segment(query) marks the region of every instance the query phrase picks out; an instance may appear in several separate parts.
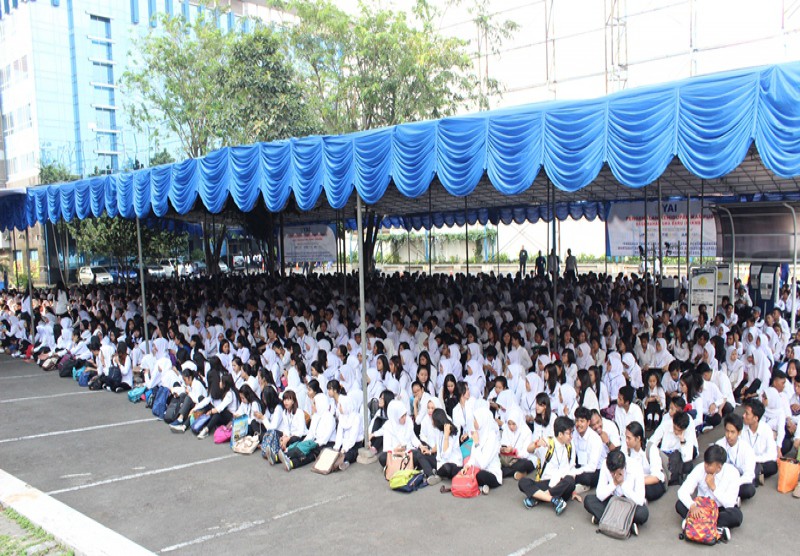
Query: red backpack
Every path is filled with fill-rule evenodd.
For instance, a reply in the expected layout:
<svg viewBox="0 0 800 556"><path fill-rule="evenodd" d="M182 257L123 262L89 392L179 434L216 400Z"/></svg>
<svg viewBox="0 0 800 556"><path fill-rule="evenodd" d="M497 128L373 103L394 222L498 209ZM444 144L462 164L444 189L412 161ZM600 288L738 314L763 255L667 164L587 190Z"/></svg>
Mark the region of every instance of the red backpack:
<svg viewBox="0 0 800 556"><path fill-rule="evenodd" d="M699 517L694 518L689 514L687 514L683 536L686 540L702 544L711 545L716 544L720 538L717 525L719 513L719 509L715 501L707 497L698 497L693 501L701 510Z"/></svg>
<svg viewBox="0 0 800 556"><path fill-rule="evenodd" d="M463 498L470 498L478 496L480 494L480 490L476 476L477 471L475 467L468 467L464 472L460 472L452 479L451 490L453 496Z"/></svg>

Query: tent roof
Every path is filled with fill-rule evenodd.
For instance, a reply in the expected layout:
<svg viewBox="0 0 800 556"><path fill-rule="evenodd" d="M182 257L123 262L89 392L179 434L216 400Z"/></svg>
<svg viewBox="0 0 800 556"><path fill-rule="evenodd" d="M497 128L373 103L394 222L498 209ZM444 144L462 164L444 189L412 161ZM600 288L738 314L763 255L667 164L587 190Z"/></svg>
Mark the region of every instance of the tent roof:
<svg viewBox="0 0 800 556"><path fill-rule="evenodd" d="M405 227L426 226L428 209L435 213L434 223L462 223L465 205L477 221L533 220L548 215L543 209L549 182L555 187L556 216L605 217L600 202L641 199L640 188L660 180L663 196L754 196L796 194L800 172L800 63L795 63L739 70L622 92L595 100L549 102L337 136L311 137L221 149L201 158L129 173L85 179L66 184L29 188L26 209L0 215L0 227L23 227L27 223L107 215L129 217L189 215L193 212L286 212L286 222L334 221L338 211L350 218L355 213L354 189L381 214L397 217L416 215L415 219L393 221Z"/></svg>

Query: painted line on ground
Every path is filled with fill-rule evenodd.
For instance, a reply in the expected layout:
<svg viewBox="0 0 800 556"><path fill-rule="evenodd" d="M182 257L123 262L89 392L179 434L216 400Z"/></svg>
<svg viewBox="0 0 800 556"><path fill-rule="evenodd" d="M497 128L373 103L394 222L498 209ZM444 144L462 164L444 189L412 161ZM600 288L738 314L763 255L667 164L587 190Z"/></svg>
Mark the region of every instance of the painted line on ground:
<svg viewBox="0 0 800 556"><path fill-rule="evenodd" d="M70 392L64 393L30 397L8 399L0 400L0 404L11 403L44 399L48 399L69 396L79 395L94 394L101 391L96 391L86 390L84 391Z"/></svg>
<svg viewBox="0 0 800 556"><path fill-rule="evenodd" d="M61 543L73 550L75 554L103 556L113 556L123 554L127 556L145 556L154 554L139 545L57 500L48 496L4 471L0 470L0 502L3 506L9 507L49 533Z"/></svg>
<svg viewBox="0 0 800 556"><path fill-rule="evenodd" d="M166 547L160 550L160 553L167 553L203 543L209 541L265 524L268 521L263 519L249 522L246 522L231 528L211 534L206 534L191 540ZM353 495L347 494L324 500L272 516L271 521L275 521L316 507L348 498Z"/></svg>
<svg viewBox="0 0 800 556"><path fill-rule="evenodd" d="M129 421L92 426L69 430L60 431L56 431L32 435L5 439L0 440L0 444L56 436L104 429L155 421L154 417Z"/></svg>
<svg viewBox="0 0 800 556"><path fill-rule="evenodd" d="M523 556L528 553L532 551L536 548L554 539L558 535L555 533L549 533L535 540L529 544L514 552L509 554L508 556Z"/></svg>
<svg viewBox="0 0 800 556"><path fill-rule="evenodd" d="M79 473L75 474L70 474L59 477L61 479L66 479L84 477L91 476L91 473Z"/></svg>
<svg viewBox="0 0 800 556"><path fill-rule="evenodd" d="M44 373L40 373L38 374L19 375L11 376L0 376L0 380L19 379L24 378L28 378L43 377L48 375Z"/></svg>
<svg viewBox="0 0 800 556"><path fill-rule="evenodd" d="M77 491L135 479L171 472L228 459L239 456L233 453L225 456L217 457L179 465L128 475L113 478L83 485L50 491L45 494L54 495Z"/></svg>

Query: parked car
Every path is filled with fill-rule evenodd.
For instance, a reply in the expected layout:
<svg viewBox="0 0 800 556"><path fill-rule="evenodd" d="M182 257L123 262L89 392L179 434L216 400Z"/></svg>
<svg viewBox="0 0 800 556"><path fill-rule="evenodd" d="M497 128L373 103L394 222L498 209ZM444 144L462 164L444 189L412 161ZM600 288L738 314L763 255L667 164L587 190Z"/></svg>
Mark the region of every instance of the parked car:
<svg viewBox="0 0 800 556"><path fill-rule="evenodd" d="M78 275L78 281L81 285L96 284L111 284L115 281L112 276L105 267L97 266L85 266L80 268Z"/></svg>
<svg viewBox="0 0 800 556"><path fill-rule="evenodd" d="M238 256L234 256L232 261L234 270L244 270L246 265L245 264L245 258L240 255L236 255Z"/></svg>
<svg viewBox="0 0 800 556"><path fill-rule="evenodd" d="M113 267L109 267L108 271L111 275L115 283L123 283L127 281L129 282L138 280L138 271L133 268L128 268L126 271L119 267L115 266Z"/></svg>
<svg viewBox="0 0 800 556"><path fill-rule="evenodd" d="M148 264L146 267L147 277L150 279L160 280L166 278L166 274L164 270L163 266L156 264Z"/></svg>
<svg viewBox="0 0 800 556"><path fill-rule="evenodd" d="M194 275L205 275L207 272L207 265L202 261L196 261L192 262L193 272Z"/></svg>
<svg viewBox="0 0 800 556"><path fill-rule="evenodd" d="M171 260L167 259L161 259L158 263L162 268L164 272L164 278L173 278L176 274L177 270L175 264Z"/></svg>
<svg viewBox="0 0 800 556"><path fill-rule="evenodd" d="M222 261L219 261L218 265L220 273L229 273L230 269L226 263Z"/></svg>

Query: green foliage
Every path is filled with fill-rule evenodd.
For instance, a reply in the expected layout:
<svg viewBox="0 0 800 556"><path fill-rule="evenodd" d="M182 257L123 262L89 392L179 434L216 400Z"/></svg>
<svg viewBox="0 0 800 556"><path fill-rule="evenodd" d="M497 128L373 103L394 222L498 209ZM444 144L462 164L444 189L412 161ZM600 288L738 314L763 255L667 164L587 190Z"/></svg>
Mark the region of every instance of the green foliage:
<svg viewBox="0 0 800 556"><path fill-rule="evenodd" d="M272 4L294 14L298 21L283 31L287 52L291 52L310 88L309 103L327 133L341 133L382 127L404 122L447 116L471 100L475 80L464 41L442 35L435 30L433 20L436 14L430 6L420 3L415 11L416 22L409 21L405 13L392 11L370 3L360 3L358 14L351 15L327 0L273 0Z"/></svg>
<svg viewBox="0 0 800 556"><path fill-rule="evenodd" d="M149 166L152 167L158 166L166 164L170 164L175 162L175 159L165 148L160 151L156 152L150 159Z"/></svg>
<svg viewBox="0 0 800 556"><path fill-rule="evenodd" d="M39 183L43 185L48 184L61 183L73 181L79 179L79 176L71 174L69 170L60 163L54 163L50 164L46 164L41 166L39 174Z"/></svg>

